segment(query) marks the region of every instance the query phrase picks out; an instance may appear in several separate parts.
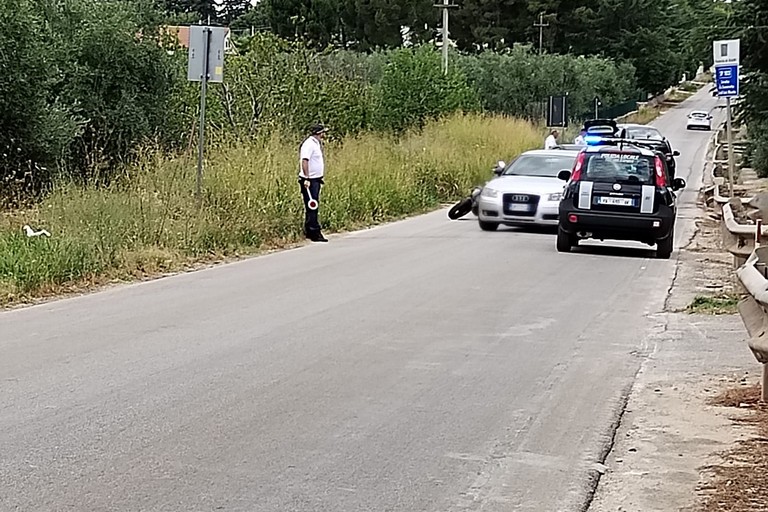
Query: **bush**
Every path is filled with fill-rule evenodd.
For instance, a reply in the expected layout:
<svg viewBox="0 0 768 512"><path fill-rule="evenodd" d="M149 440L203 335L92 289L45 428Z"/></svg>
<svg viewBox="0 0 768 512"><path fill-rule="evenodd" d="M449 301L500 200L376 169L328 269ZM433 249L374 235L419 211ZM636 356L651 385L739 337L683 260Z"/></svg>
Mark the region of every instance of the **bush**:
<svg viewBox="0 0 768 512"><path fill-rule="evenodd" d="M110 0L95 3L83 0L54 3L8 0L0 13L4 29L0 39L3 74L0 78L0 91L4 106L0 119L0 168L3 184L20 183L36 191L48 185L58 171L68 169L77 179L109 177L119 163L129 159L133 150L148 138L161 137L172 131L167 113L175 83L179 80L181 70L158 42L157 22L153 18L153 11L140 8L145 4Z"/></svg>
<svg viewBox="0 0 768 512"><path fill-rule="evenodd" d="M116 165L130 158L133 150L147 139L163 136L177 128L169 125L168 107L171 103L174 86L182 77L181 70L160 43L160 33L155 13L142 2L72 0L61 4L53 16L54 42L53 52L61 69L60 93L84 121L82 133L75 141L72 151L74 159L73 167L79 170L78 178L109 178Z"/></svg>
<svg viewBox="0 0 768 512"><path fill-rule="evenodd" d="M750 142L744 156L744 164L752 167L760 178L764 178L768 177L768 121L761 123L752 123L748 125L748 132L750 136Z"/></svg>
<svg viewBox="0 0 768 512"><path fill-rule="evenodd" d="M424 46L414 50L406 48L393 52L386 64L380 81L375 86L375 101L373 123L375 128L400 132L410 127L421 127L428 120L460 110L468 111L477 109L479 105L475 92L470 87L462 71L450 66L447 75L442 71L440 54L431 47Z"/></svg>
<svg viewBox="0 0 768 512"><path fill-rule="evenodd" d="M592 57L580 57L557 55L535 55L528 46L516 46L511 50L501 53L486 51L476 56L463 56L457 60L480 97L484 108L490 111L513 115L540 118L544 115L543 102L551 95L568 94L569 111L576 118L593 111L593 99L598 96L604 107L630 99L635 93L634 69L627 63L617 64L609 60Z"/></svg>
<svg viewBox="0 0 768 512"><path fill-rule="evenodd" d="M0 111L0 191L0 199L14 197L19 193L40 190L50 179L57 166L67 157L67 150L79 132L79 119L71 114L71 105L58 98L57 89L62 82L58 74L59 68L49 49L50 37L43 14L37 8L37 3L27 0L7 0L0 12L0 19L3 29L0 33L0 91L3 107Z"/></svg>

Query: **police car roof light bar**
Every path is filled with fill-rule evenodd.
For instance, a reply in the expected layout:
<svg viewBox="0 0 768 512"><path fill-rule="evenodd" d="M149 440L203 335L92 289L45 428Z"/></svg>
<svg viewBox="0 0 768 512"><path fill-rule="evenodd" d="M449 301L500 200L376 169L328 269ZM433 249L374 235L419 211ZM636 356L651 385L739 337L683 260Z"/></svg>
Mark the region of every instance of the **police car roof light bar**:
<svg viewBox="0 0 768 512"><path fill-rule="evenodd" d="M637 147L638 149L645 148L655 150L655 143L636 139L616 137L604 137L588 136L584 138L588 145L598 146L601 145L618 145L619 149L623 149L625 145Z"/></svg>

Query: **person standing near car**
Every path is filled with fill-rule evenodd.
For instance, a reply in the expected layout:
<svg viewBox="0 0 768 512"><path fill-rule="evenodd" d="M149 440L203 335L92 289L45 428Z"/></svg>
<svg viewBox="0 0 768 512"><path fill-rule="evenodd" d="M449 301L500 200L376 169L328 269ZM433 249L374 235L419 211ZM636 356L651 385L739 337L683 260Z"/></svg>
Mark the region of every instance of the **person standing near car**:
<svg viewBox="0 0 768 512"><path fill-rule="evenodd" d="M549 135L545 140L544 149L547 150L552 149L558 145L557 138L558 134L558 130L552 130Z"/></svg>
<svg viewBox="0 0 768 512"><path fill-rule="evenodd" d="M325 170L322 142L328 130L323 124L316 124L310 130L310 135L305 139L300 148L300 166L298 179L305 210L304 235L310 240L316 242L327 242L328 240L323 236L319 222L319 200L321 187L324 183L323 179Z"/></svg>

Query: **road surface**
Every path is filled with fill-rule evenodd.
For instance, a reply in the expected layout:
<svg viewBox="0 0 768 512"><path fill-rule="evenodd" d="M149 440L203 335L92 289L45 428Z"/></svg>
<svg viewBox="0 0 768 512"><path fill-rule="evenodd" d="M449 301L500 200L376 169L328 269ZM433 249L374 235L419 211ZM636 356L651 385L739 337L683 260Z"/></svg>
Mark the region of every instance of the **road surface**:
<svg viewBox="0 0 768 512"><path fill-rule="evenodd" d="M483 233L473 220L449 221L442 211L390 225L333 238L330 244L308 246L211 269L0 314L0 511L327 511L331 512L578 511L586 507L626 396L639 365L664 330L653 314L661 311L675 272L675 260L655 260L652 249L638 244L593 243L570 254L556 253L554 234L508 229ZM684 116L688 109L712 108L717 102L704 91L656 121L680 151L678 175L689 180L677 232L678 246L693 234L689 212L699 186L704 147L710 133L684 131Z"/></svg>

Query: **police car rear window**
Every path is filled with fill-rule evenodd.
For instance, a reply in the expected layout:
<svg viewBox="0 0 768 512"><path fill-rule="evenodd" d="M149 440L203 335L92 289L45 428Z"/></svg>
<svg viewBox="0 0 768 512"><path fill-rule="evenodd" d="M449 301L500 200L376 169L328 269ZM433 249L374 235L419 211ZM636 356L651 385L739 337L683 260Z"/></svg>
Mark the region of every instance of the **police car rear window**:
<svg viewBox="0 0 768 512"><path fill-rule="evenodd" d="M607 153L598 153L588 154L585 164L584 179L590 181L599 182L620 183L646 185L654 185L654 162L652 158L641 154L631 154Z"/></svg>

